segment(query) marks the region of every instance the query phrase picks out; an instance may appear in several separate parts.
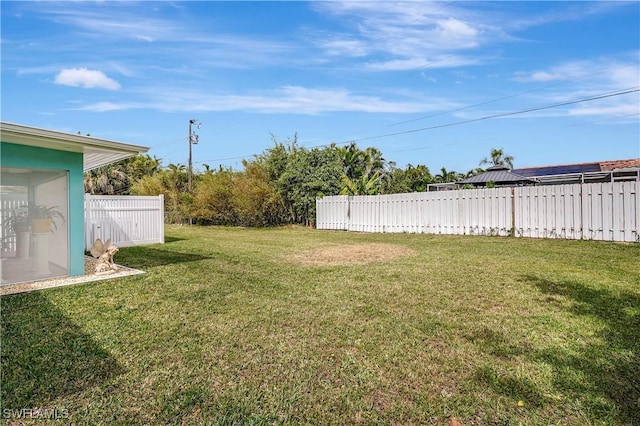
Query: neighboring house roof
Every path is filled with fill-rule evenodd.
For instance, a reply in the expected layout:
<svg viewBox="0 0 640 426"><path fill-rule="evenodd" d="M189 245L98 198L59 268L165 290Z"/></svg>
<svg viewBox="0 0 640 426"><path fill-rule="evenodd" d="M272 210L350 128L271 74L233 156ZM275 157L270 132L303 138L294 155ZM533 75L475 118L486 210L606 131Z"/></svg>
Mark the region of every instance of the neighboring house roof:
<svg viewBox="0 0 640 426"><path fill-rule="evenodd" d="M622 160L606 161L600 162L601 171L612 171L618 169L632 168L636 168L640 167L640 157L635 159Z"/></svg>
<svg viewBox="0 0 640 426"><path fill-rule="evenodd" d="M467 184L478 185L485 184L489 182L493 182L497 184L533 183L534 180L522 175L513 172L504 166L492 166L484 172L466 179L456 182L458 184Z"/></svg>
<svg viewBox="0 0 640 426"><path fill-rule="evenodd" d="M593 163L586 163L562 165L557 165L537 167L533 167L513 169L513 172L526 177L533 177L553 175L558 175L580 173L600 172L600 167L599 163L595 162Z"/></svg>
<svg viewBox="0 0 640 426"><path fill-rule="evenodd" d="M148 152L148 147L129 144L91 137L61 132L4 122L0 122L0 139L4 142L66 151L83 153L83 168L85 172L129 157Z"/></svg>
<svg viewBox="0 0 640 426"><path fill-rule="evenodd" d="M591 173L631 167L640 167L640 158L635 159L619 160L593 162L546 166L521 168L513 169L512 172L527 177L535 177L555 175L565 175L572 174Z"/></svg>

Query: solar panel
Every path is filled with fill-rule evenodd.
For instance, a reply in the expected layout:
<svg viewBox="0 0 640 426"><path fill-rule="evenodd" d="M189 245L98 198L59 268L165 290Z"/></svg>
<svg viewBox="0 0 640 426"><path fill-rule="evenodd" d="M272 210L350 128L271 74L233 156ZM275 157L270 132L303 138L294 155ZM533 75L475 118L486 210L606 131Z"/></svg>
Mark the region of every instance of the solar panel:
<svg viewBox="0 0 640 426"><path fill-rule="evenodd" d="M583 164L562 165L526 168L518 169L514 169L513 172L522 176L531 177L567 174L596 172L600 171L600 163L581 163Z"/></svg>

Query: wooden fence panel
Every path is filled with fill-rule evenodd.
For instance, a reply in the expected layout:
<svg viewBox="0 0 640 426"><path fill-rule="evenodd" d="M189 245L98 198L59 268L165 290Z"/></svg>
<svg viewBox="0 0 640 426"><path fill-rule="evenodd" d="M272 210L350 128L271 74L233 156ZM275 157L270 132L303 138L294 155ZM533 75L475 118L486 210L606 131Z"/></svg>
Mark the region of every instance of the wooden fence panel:
<svg viewBox="0 0 640 426"><path fill-rule="evenodd" d="M148 196L110 196L85 194L85 249L89 249L98 237L103 241L110 239L112 243L120 247L125 247L145 244L164 243L164 200L162 195L156 197Z"/></svg>

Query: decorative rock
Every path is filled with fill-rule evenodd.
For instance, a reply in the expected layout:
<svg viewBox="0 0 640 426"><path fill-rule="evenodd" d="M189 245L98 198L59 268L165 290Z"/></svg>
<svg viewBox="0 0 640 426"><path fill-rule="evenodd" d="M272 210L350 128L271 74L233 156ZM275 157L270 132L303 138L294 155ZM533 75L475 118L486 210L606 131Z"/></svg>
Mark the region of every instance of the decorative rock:
<svg viewBox="0 0 640 426"><path fill-rule="evenodd" d="M114 272L118 269L113 260L114 255L119 251L118 247L111 244L110 239L104 243L99 239L97 239L92 246L90 252L97 259L97 263L95 267L95 274L100 275L109 274Z"/></svg>

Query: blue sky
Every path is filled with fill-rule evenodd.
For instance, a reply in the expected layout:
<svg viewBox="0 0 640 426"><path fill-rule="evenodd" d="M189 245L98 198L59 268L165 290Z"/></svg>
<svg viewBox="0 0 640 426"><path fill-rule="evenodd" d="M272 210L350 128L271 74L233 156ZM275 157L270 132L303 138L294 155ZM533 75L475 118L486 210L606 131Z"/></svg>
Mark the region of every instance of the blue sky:
<svg viewBox="0 0 640 426"><path fill-rule="evenodd" d="M375 146L399 166L426 164L434 173L441 167L462 172L475 168L494 146L514 156L516 167L640 157L640 2L509 2L269 2L124 2L120 1L26 2L1 2L2 120L152 147L149 152L165 164L188 162L188 119L200 120L200 144L192 146L195 167L224 165L241 168L241 161L272 146L272 136L283 141L297 134L300 145L309 147L355 140L360 147ZM518 114L512 113L609 95L613 96Z"/></svg>

